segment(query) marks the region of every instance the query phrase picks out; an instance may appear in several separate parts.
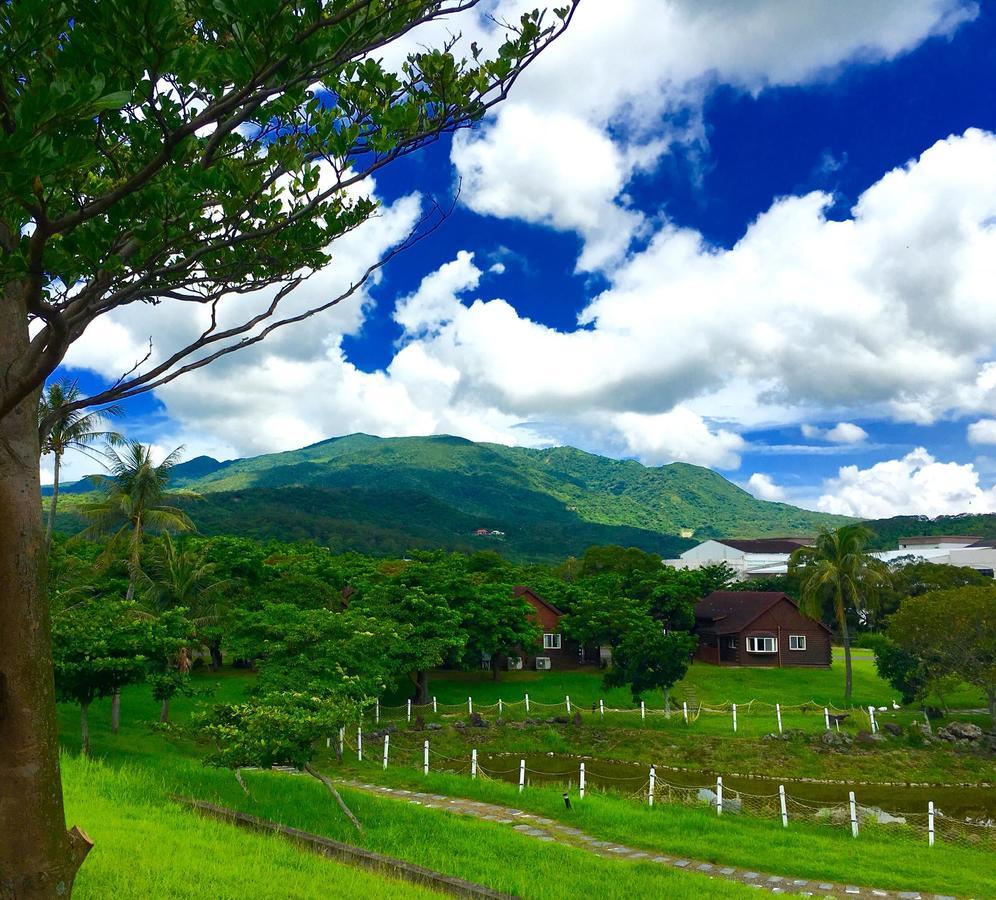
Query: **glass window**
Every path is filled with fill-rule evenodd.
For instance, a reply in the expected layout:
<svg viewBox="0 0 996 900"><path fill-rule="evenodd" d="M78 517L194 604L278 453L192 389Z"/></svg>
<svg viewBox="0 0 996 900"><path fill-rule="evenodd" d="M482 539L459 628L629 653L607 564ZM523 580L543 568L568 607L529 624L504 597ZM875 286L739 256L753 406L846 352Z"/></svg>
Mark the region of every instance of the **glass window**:
<svg viewBox="0 0 996 900"><path fill-rule="evenodd" d="M727 638L727 647L730 649L737 649L738 643L736 636Z"/></svg>
<svg viewBox="0 0 996 900"><path fill-rule="evenodd" d="M769 636L749 636L747 639L747 651L755 653L773 653L777 652L777 641L775 637Z"/></svg>
<svg viewBox="0 0 996 900"><path fill-rule="evenodd" d="M806 650L807 648L805 635L789 635L789 644L790 650Z"/></svg>
<svg viewBox="0 0 996 900"><path fill-rule="evenodd" d="M561 634L557 633L555 634L547 633L543 635L543 645L544 649L561 649Z"/></svg>

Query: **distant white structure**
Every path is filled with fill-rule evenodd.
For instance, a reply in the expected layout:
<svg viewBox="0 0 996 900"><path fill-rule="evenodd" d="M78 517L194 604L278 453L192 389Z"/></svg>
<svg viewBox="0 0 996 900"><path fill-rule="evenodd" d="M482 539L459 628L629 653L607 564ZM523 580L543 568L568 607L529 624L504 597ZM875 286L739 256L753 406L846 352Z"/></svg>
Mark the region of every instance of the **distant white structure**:
<svg viewBox="0 0 996 900"><path fill-rule="evenodd" d="M773 538L752 540L722 539L708 540L684 552L676 559L666 560L665 564L680 569L696 569L724 563L734 571L738 580L787 573L789 557L799 547L812 545L812 538ZM990 577L996 576L996 540L984 540L977 536L917 536L898 539L899 549L873 552L871 555L889 564L899 559L921 560L933 563L972 568Z"/></svg>

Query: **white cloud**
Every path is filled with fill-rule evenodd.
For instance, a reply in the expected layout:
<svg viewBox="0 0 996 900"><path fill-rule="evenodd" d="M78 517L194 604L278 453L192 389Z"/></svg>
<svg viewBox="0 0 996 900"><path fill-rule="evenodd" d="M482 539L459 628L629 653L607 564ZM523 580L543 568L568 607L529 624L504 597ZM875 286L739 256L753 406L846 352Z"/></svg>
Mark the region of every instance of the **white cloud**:
<svg viewBox="0 0 996 900"><path fill-rule="evenodd" d="M759 499L769 501L784 501L786 498L786 493L784 488L776 484L770 476L762 473L753 473L748 480L746 487L749 492Z"/></svg>
<svg viewBox="0 0 996 900"><path fill-rule="evenodd" d="M863 470L853 465L840 468L837 478L828 480L824 486L825 493L818 499L818 508L826 512L869 518L878 518L904 514L921 514L930 516L964 513L986 513L996 511L996 487L986 489L980 486L978 473L973 465L939 462L923 448L917 448L900 459L879 462Z"/></svg>
<svg viewBox="0 0 996 900"><path fill-rule="evenodd" d="M805 438L812 440L824 440L838 444L854 444L864 442L868 437L868 433L858 425L848 422L841 422L832 428L825 429L809 424L800 425L801 432Z"/></svg>
<svg viewBox="0 0 996 900"><path fill-rule="evenodd" d="M996 444L996 419L988 418L971 423L968 427L967 432L967 437L970 443L977 444Z"/></svg>
<svg viewBox="0 0 996 900"><path fill-rule="evenodd" d="M698 415L679 405L669 412L653 415L634 413L623 413L613 416L609 420L624 442L628 451L648 464L655 465L678 461L725 469L737 469L740 464L740 454L746 447L746 443L740 435L726 429L712 427Z"/></svg>
<svg viewBox="0 0 996 900"><path fill-rule="evenodd" d="M614 264L640 226L642 218L626 208L621 191L638 169L651 166L674 144L705 144L702 104L712 86L725 83L754 94L771 86L794 85L832 77L845 62L870 63L897 58L933 35L947 35L978 14L978 3L961 0L919 0L903 3L844 0L823 4L798 3L794 0L617 0L580 5L570 28L517 83L514 102L501 107L484 131L462 135L453 145L453 160L464 179L463 201L476 210L577 231L587 244L578 264L582 270ZM513 21L533 0L504 0L497 4L498 17ZM471 24L466 40L493 44L493 30L482 21ZM425 37L415 32L412 46Z"/></svg>

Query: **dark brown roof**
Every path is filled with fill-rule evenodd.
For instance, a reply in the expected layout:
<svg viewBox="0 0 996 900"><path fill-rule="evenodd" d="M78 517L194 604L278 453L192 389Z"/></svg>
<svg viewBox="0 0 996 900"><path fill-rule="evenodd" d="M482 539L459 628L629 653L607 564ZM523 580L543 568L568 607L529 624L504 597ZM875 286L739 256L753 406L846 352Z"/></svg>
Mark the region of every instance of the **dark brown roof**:
<svg viewBox="0 0 996 900"><path fill-rule="evenodd" d="M726 546L748 553L791 553L801 547L812 545L813 541L809 538L766 538L762 539L717 539L718 542Z"/></svg>
<svg viewBox="0 0 996 900"><path fill-rule="evenodd" d="M526 586L521 585L513 587L513 594L518 597L528 594L556 615L563 617L565 613L531 589Z"/></svg>
<svg viewBox="0 0 996 900"><path fill-rule="evenodd" d="M917 536L903 537L899 538L898 543L903 544L918 545L940 543L970 543L982 541L981 535L937 535L935 536Z"/></svg>
<svg viewBox="0 0 996 900"><path fill-rule="evenodd" d="M794 600L783 592L743 591L714 591L696 604L694 612L697 619L705 620L709 623L703 630L720 635L738 633L748 626L761 615L783 599L797 606ZM813 620L822 627L829 631L823 623Z"/></svg>

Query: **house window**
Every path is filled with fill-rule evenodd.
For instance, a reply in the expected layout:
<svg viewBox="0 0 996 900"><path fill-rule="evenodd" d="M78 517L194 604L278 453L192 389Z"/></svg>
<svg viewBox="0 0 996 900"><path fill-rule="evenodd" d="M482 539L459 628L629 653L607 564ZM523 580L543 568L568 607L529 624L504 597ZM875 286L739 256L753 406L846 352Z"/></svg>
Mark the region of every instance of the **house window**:
<svg viewBox="0 0 996 900"><path fill-rule="evenodd" d="M789 646L790 650L796 650L803 651L807 649L806 639L806 635L789 635Z"/></svg>
<svg viewBox="0 0 996 900"><path fill-rule="evenodd" d="M746 648L748 652L755 653L773 653L777 652L777 641L775 637L769 636L748 636L746 640L747 642Z"/></svg>
<svg viewBox="0 0 996 900"><path fill-rule="evenodd" d="M553 634L547 633L543 635L543 648L547 650L554 649L561 649L561 634L557 633Z"/></svg>
<svg viewBox="0 0 996 900"><path fill-rule="evenodd" d="M734 636L727 639L727 647L730 649L737 649L738 643L738 639Z"/></svg>

